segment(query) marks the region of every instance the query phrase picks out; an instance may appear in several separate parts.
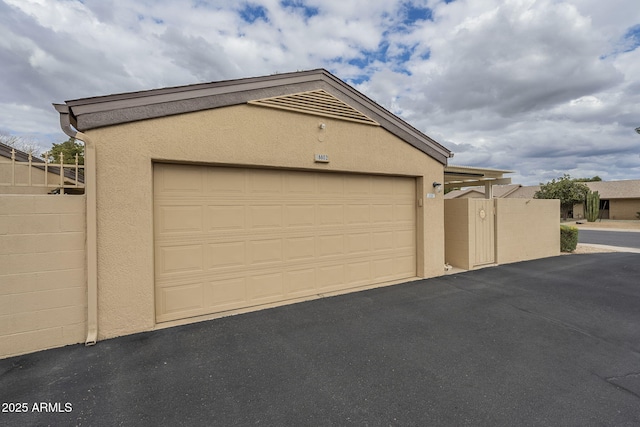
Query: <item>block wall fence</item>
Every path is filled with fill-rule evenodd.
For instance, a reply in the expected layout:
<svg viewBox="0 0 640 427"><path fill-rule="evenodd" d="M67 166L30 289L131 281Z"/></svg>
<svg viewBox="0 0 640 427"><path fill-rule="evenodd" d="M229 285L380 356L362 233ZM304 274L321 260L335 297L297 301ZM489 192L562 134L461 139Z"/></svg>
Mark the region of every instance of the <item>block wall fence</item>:
<svg viewBox="0 0 640 427"><path fill-rule="evenodd" d="M0 199L0 358L56 347L83 342L86 335L86 321L85 224L85 196L81 195L13 195L1 194Z"/></svg>

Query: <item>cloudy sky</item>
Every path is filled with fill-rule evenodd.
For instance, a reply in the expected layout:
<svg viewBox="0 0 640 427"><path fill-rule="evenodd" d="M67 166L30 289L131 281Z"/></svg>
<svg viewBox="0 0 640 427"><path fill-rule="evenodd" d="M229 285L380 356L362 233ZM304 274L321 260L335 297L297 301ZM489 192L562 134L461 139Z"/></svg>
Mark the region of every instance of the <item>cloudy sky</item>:
<svg viewBox="0 0 640 427"><path fill-rule="evenodd" d="M640 179L640 137L633 129L640 126L640 4L635 0L255 0L0 0L0 133L27 137L45 147L66 140L51 104L77 98L310 69L325 68L456 153L452 164L516 170L512 181L524 184L537 184L566 173L574 177L601 176L604 180Z"/></svg>

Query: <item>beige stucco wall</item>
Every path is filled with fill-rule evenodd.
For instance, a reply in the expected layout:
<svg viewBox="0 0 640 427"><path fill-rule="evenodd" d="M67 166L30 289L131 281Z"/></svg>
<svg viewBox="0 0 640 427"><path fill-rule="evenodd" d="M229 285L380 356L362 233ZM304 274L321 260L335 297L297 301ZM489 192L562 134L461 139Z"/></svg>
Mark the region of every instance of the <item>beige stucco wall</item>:
<svg viewBox="0 0 640 427"><path fill-rule="evenodd" d="M381 174L399 174L417 177L417 198L422 198L423 206L418 208L417 223L418 273L422 278L443 274L444 253L443 194L439 192L435 198L425 198L426 193L433 193L432 182L443 180L443 165L379 127L249 105L241 105L97 129L85 132L96 145L97 165L99 316L99 339L154 329L153 210L152 170L154 161L195 162L206 164L235 165ZM328 154L329 164L314 163L314 154ZM319 128L320 123L326 124L325 130Z"/></svg>
<svg viewBox="0 0 640 427"><path fill-rule="evenodd" d="M559 200L525 199L496 199L496 262L502 264L560 255L560 221L558 213L560 208Z"/></svg>
<svg viewBox="0 0 640 427"><path fill-rule="evenodd" d="M618 220L637 220L638 218L637 213L640 212L640 199L610 199L609 219Z"/></svg>
<svg viewBox="0 0 640 427"><path fill-rule="evenodd" d="M495 206L495 264L502 264L560 255L559 200L513 199L493 199ZM474 199L445 199L445 256L446 262L458 268L467 269L474 268L476 245L473 221L475 214L473 207Z"/></svg>
<svg viewBox="0 0 640 427"><path fill-rule="evenodd" d="M471 227L470 223L472 216L470 210L470 198L460 198L458 199L449 199L444 201L445 231L445 261L450 265L467 270L471 268L472 260L470 234Z"/></svg>
<svg viewBox="0 0 640 427"><path fill-rule="evenodd" d="M0 297L0 358L60 346L82 342L86 333L85 227L85 196L23 195L0 195Z"/></svg>

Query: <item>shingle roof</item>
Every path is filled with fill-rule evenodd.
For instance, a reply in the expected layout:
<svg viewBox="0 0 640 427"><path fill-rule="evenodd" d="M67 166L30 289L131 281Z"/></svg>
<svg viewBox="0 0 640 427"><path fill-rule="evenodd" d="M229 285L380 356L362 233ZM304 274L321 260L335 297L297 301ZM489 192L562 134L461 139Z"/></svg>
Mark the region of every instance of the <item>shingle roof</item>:
<svg viewBox="0 0 640 427"><path fill-rule="evenodd" d="M636 198L640 198L640 180L621 180L619 181L611 181L589 182L584 183L593 191L598 191L600 199L617 199Z"/></svg>

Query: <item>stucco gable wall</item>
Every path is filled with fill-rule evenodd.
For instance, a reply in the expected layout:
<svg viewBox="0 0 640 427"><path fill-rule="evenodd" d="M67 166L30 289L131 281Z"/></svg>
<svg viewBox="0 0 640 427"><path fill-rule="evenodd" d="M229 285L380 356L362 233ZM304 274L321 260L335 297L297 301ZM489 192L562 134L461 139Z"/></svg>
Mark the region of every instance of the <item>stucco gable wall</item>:
<svg viewBox="0 0 640 427"><path fill-rule="evenodd" d="M443 195L439 192L435 198L425 198L426 193L433 193L432 182L443 182L443 165L380 127L248 105L240 105L90 130L86 133L96 145L97 159L99 317L100 339L154 328L153 179L153 161L288 168L382 174L400 174L419 177L417 187L425 205L418 210L418 274L424 278L442 274L444 261ZM314 162L314 154L328 154L330 163L326 164ZM423 232L426 223L428 232Z"/></svg>

